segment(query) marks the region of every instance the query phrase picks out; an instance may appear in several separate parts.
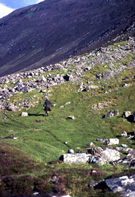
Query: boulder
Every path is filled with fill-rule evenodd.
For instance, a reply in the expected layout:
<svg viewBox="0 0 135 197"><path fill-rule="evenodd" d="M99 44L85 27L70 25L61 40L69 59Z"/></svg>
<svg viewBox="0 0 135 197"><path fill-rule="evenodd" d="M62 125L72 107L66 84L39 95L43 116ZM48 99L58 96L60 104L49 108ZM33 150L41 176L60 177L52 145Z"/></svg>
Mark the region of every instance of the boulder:
<svg viewBox="0 0 135 197"><path fill-rule="evenodd" d="M0 110L4 110L5 108L5 103L4 102L0 102Z"/></svg>
<svg viewBox="0 0 135 197"><path fill-rule="evenodd" d="M64 80L67 81L71 81L73 78L73 76L68 74L67 73L64 77L63 75Z"/></svg>
<svg viewBox="0 0 135 197"><path fill-rule="evenodd" d="M106 185L110 188L111 192L112 190L115 194L115 192L119 192L123 194L121 195L126 197L127 196L134 197L135 195L135 175L131 175L133 176L124 176L117 178L106 179L105 181Z"/></svg>
<svg viewBox="0 0 135 197"><path fill-rule="evenodd" d="M120 159L120 155L119 151L112 149L106 148L108 149L103 150L103 151L100 156L101 157L97 159L96 162L97 163L101 165L103 165L109 162L116 161Z"/></svg>
<svg viewBox="0 0 135 197"><path fill-rule="evenodd" d="M90 90L97 89L99 87L95 85L89 85L91 86L87 86L84 91L89 92Z"/></svg>
<svg viewBox="0 0 135 197"><path fill-rule="evenodd" d="M66 102L65 105L67 105L71 104L71 102Z"/></svg>
<svg viewBox="0 0 135 197"><path fill-rule="evenodd" d="M83 82L79 84L78 87L79 88L83 88Z"/></svg>
<svg viewBox="0 0 135 197"><path fill-rule="evenodd" d="M121 133L121 137L127 137L127 133L128 132L124 131Z"/></svg>
<svg viewBox="0 0 135 197"><path fill-rule="evenodd" d="M16 111L17 109L18 108L13 105L15 104L8 104L6 107L7 110L10 111Z"/></svg>
<svg viewBox="0 0 135 197"><path fill-rule="evenodd" d="M96 163L100 165L103 165L110 162L116 161L120 159L120 155L119 151L118 151L114 149L109 148L103 149L99 147L98 147L94 149L92 149L93 153L91 152L92 154L89 158L89 163Z"/></svg>
<svg viewBox="0 0 135 197"><path fill-rule="evenodd" d="M90 147L95 146L93 142L90 142L90 144L89 142L87 146Z"/></svg>
<svg viewBox="0 0 135 197"><path fill-rule="evenodd" d="M127 118L132 114L131 111L127 111L123 112L123 113L122 117L125 118Z"/></svg>
<svg viewBox="0 0 135 197"><path fill-rule="evenodd" d="M74 120L76 118L73 116L68 116L67 120L68 119L70 119Z"/></svg>
<svg viewBox="0 0 135 197"><path fill-rule="evenodd" d="M111 111L104 116L104 118L113 117L114 116L118 116L119 115L119 111L117 110L113 111Z"/></svg>
<svg viewBox="0 0 135 197"><path fill-rule="evenodd" d="M66 163L70 164L75 163L86 163L88 160L88 155L85 153L76 153L72 154L68 153L67 154L63 154L62 156L62 160Z"/></svg>
<svg viewBox="0 0 135 197"><path fill-rule="evenodd" d="M14 140L19 139L15 136L6 136L5 139L16 139Z"/></svg>
<svg viewBox="0 0 135 197"><path fill-rule="evenodd" d="M92 109L97 110L101 110L108 107L110 104L111 106L111 102L108 102L104 103L99 103L92 105Z"/></svg>
<svg viewBox="0 0 135 197"><path fill-rule="evenodd" d="M27 117L28 116L28 112L22 112L21 115L23 117Z"/></svg>
<svg viewBox="0 0 135 197"><path fill-rule="evenodd" d="M131 164L134 160L135 162L135 150L130 148L129 147L128 154L127 153L126 157L124 157L120 160L117 162L120 163L125 164L130 166L131 168Z"/></svg>
<svg viewBox="0 0 135 197"><path fill-rule="evenodd" d="M134 197L135 195L135 175L130 175L132 176L125 176L114 178L107 179L103 181L93 182L94 183L89 183L89 187L95 189L103 189L101 190L109 189L109 190L114 192L114 193L118 192L122 195L119 196L128 197ZM115 197L115 194L114 195Z"/></svg>
<svg viewBox="0 0 135 197"><path fill-rule="evenodd" d="M105 143L105 142L109 140L106 138L97 138L96 141Z"/></svg>
<svg viewBox="0 0 135 197"><path fill-rule="evenodd" d="M36 82L46 82L46 78L43 76L42 76L36 80L38 81Z"/></svg>
<svg viewBox="0 0 135 197"><path fill-rule="evenodd" d="M73 149L69 149L68 152L69 153L73 154L74 152L74 150Z"/></svg>
<svg viewBox="0 0 135 197"><path fill-rule="evenodd" d="M107 145L114 145L119 144L119 139L115 138L110 138L107 143ZM106 142L105 141L105 143L106 143Z"/></svg>

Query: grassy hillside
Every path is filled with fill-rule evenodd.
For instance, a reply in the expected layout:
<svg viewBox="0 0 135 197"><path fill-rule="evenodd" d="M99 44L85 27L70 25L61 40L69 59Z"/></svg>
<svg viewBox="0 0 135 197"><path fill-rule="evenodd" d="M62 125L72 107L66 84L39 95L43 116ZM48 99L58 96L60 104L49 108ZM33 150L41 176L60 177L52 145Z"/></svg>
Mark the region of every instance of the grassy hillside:
<svg viewBox="0 0 135 197"><path fill-rule="evenodd" d="M10 101L29 98L34 95L39 99L39 104L32 108L28 109L29 117L21 117L21 111L10 112L6 110L0 112L0 170L0 189L2 194L31 194L35 191L39 191L41 193L49 193L53 192L69 194L73 196L115 196L111 192L99 190L94 191L88 188L88 183L96 180L100 180L116 174L130 174L135 173L135 170L129 168L123 165L115 166L110 165L100 166L96 164L75 164L69 165L59 161L59 157L70 148L74 149L76 151L86 151L88 147L87 144L92 141L97 146L106 146L101 143L96 141L97 138L116 138L124 131L131 134L135 129L135 124L121 117L124 111L129 111L133 112L135 109L135 79L134 75L135 71L135 67L128 67L109 79L98 79L94 76L100 72L108 71L110 64L103 65L95 65L92 70L83 71L83 78L81 79L85 84L88 80L94 82L91 84L98 85L98 88L88 91L82 91L78 92L78 84L81 82L73 82L69 81L61 85L52 87L50 94L49 99L55 106L51 108L52 110L48 117L44 116L43 105L46 93L39 94L38 91L22 94L17 94L10 98ZM122 65L128 64L135 58L135 53L134 52L127 57L113 65L117 69ZM135 147L135 141L124 138L120 138L120 144L125 144L134 149ZM103 118L103 116L111 110L119 110L119 117ZM91 175L91 170L97 167L100 171L100 176L95 176ZM100 108L96 107L98 103L109 103L107 107ZM75 116L75 120L70 120L66 118L71 115ZM53 181L53 177L54 173L58 177L58 181ZM18 139L8 139L8 136L16 137ZM70 69L74 70L75 65L70 65ZM128 84L124 87L122 84ZM117 48L117 45L112 46ZM53 72L59 72L54 70ZM10 87L10 83L7 85ZM122 45L126 43L121 43Z"/></svg>

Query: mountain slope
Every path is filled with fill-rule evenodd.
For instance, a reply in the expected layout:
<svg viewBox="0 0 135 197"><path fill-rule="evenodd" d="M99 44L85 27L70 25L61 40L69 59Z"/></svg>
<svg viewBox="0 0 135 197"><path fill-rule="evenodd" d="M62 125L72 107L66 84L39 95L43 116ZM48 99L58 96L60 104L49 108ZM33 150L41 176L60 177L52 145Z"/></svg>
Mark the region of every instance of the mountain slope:
<svg viewBox="0 0 135 197"><path fill-rule="evenodd" d="M122 196L119 194L108 191L104 185L101 187L94 187L97 182L113 177L117 177L131 175L135 174L134 164L135 158L135 136L134 138L135 125L132 119L123 117L123 112L129 112L131 118L134 110L135 90L135 38L133 37L124 42L116 43L107 47L103 47L90 53L85 54L71 58L51 66L47 67L11 75L0 78L0 155L0 192L1 196L33 195L33 193L38 193L42 196L53 196L52 192L59 196L58 194L69 194L76 197L81 196ZM102 151L100 149L118 150L121 156L120 160L108 163L102 166L91 159L89 163L75 164L67 164L59 160L60 156L67 153L68 149L73 149L76 153L81 152L89 154L96 159L94 152ZM43 105L46 96L49 96L49 100L55 105L51 109L49 116L44 116ZM119 140L119 144L110 145L104 144L102 140L111 138ZM122 185L123 189L127 187L128 181L123 181ZM130 185L130 190L125 190L123 195L125 196L126 191L129 192L135 188ZM20 112L27 112L28 116L22 117ZM69 116L74 116L76 119L68 119ZM103 118L108 113L112 116ZM120 135L124 133L128 134L125 137ZM94 144L91 148L90 141ZM92 187L93 184L93 190L88 187ZM99 159L101 154L98 154Z"/></svg>
<svg viewBox="0 0 135 197"><path fill-rule="evenodd" d="M83 53L99 47L108 41L110 41L123 32L125 36L128 32L128 28L134 24L135 18L135 6L133 0L126 1L118 0L113 0L109 1L103 0L83 0L85 1L77 0L47 0L42 3L17 10L8 16L0 19L0 76L1 76L22 70L28 70L32 68L36 68L60 61L68 57ZM133 35L135 31L131 31L131 35Z"/></svg>

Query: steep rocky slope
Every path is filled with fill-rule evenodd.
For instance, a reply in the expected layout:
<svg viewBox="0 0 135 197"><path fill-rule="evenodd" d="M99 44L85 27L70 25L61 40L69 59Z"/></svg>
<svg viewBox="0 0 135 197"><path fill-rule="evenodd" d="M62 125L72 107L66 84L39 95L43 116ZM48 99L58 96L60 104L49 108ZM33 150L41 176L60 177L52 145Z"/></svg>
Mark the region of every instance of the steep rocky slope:
<svg viewBox="0 0 135 197"><path fill-rule="evenodd" d="M134 0L125 1L119 0L113 0L109 1L105 0L74 0L70 1L64 0L47 0L42 3L17 10L8 16L0 19L0 76L6 75L21 70L27 70L48 65L51 63L55 63L68 57L83 53L99 47L121 34L124 35L118 38L121 40L129 36L128 34L134 35L135 7Z"/></svg>
<svg viewBox="0 0 135 197"><path fill-rule="evenodd" d="M62 61L56 64L46 66L45 68L41 67L37 69L10 75L2 77L0 77L0 82L1 86L0 91L0 109L4 109L9 107L11 108L10 102L6 102L10 99L9 98L19 93L27 93L31 92L35 90L48 94L47 92L53 87L66 83L67 81L71 81L79 85L78 92L85 91L89 91L93 89L99 88L99 86L93 84L91 84L95 82L90 82L89 74L93 80L107 81L116 78L120 73L125 72L130 68L133 69L135 66L135 41L133 37L130 37L127 41L105 47L102 47L99 49L89 53ZM16 106L13 111L19 108L27 106L29 109L31 103L27 104L27 102L18 103L14 100L12 104ZM87 78L89 80L84 83L84 82ZM102 88L104 91L104 83ZM33 102L31 105L35 106ZM36 105L38 101L36 101L35 103Z"/></svg>

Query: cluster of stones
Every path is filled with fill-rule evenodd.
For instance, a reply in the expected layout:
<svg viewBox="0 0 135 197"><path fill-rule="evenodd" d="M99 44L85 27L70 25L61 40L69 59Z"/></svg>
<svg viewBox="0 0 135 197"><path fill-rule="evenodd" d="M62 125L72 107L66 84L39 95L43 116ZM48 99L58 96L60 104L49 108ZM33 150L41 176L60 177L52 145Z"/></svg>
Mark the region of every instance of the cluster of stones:
<svg viewBox="0 0 135 197"><path fill-rule="evenodd" d="M69 164L74 163L87 163L85 162L92 163L96 163L100 165L103 165L109 162L115 161L120 159L120 155L119 151L115 150L116 149L106 148L104 149L100 147L95 147L97 148L92 148L88 149L88 151L84 153L71 153L63 154L63 156L61 158L64 162ZM70 150L69 150L68 152L74 152Z"/></svg>
<svg viewBox="0 0 135 197"><path fill-rule="evenodd" d="M0 78L0 84L4 84L5 85L1 88L0 89L0 110L4 110L5 108L10 111L14 111L20 109L22 105L22 107L31 107L30 100L32 99L25 99L24 102L16 103L14 100L14 103L10 103L9 97L10 97L18 93L23 93L30 92L34 90L37 90L41 92L42 93L49 92L49 90L52 86L59 85L60 85L66 81L74 79L73 78L71 75L66 75L62 74L62 75L57 74L55 75L47 74L45 78L42 74L44 73L45 75L45 70L46 72L47 68L41 68L39 69L23 73L10 75ZM8 83L10 82L12 86L13 87L8 87ZM38 100L35 103L32 101L33 106L37 104ZM24 82L23 79L27 79L27 82Z"/></svg>
<svg viewBox="0 0 135 197"><path fill-rule="evenodd" d="M87 152L80 152L74 153L74 150L69 148L68 153L62 155L60 158L62 160L66 163L70 164L75 163L96 163L100 165L104 165L107 163L109 163L113 165L116 165L120 163L124 164L128 164L131 167L135 167L135 150L131 148L128 148L126 144L121 144L121 146L119 146L119 139L115 138L105 139L107 138L100 138L102 139L97 139L98 142L100 142L104 143L107 147L102 148L100 147L94 147L94 145L92 142L87 145L92 147L87 148ZM125 157L121 158L120 156L120 152L124 152L122 151L127 152L127 155ZM112 147L112 145L114 145L117 147ZM65 142L66 144L68 143L66 142Z"/></svg>
<svg viewBox="0 0 135 197"><path fill-rule="evenodd" d="M73 149L69 149L67 154L63 154L61 157L61 159L66 163L70 163L68 164L75 163L87 163L85 162L92 163L96 163L100 165L105 165L103 164L109 163L115 165L119 164L120 163L129 165L129 167L135 167L135 150L131 148L130 148L125 144L121 144L121 146L119 146L119 139L117 138L112 138L108 139L104 138L98 138L97 141L100 142L104 143L107 147L102 148L100 147L94 147L94 143L92 142L87 145L91 148L88 148L87 152L82 152L76 153L75 154ZM134 140L135 138L135 133L134 131L133 135L129 134L126 133L128 132L123 131L120 136L120 137L124 137L128 139ZM106 118L119 115L119 111L117 110L113 111L111 111L104 116ZM125 111L122 116L123 118L127 118L131 116L133 116L131 111ZM120 152L124 152L122 151L127 152L127 155L125 157L121 158L120 157ZM114 145L117 147L109 147L107 146L112 146L110 145ZM67 142L64 143L67 144Z"/></svg>
<svg viewBox="0 0 135 197"><path fill-rule="evenodd" d="M90 188L99 189L97 188L103 189L108 189L109 191L113 191L114 193L118 192L121 193L121 196L126 197L134 197L135 195L135 175L131 175L133 176L122 176L122 177L106 179L98 182L90 183L89 182L89 186ZM102 185L102 188L101 187Z"/></svg>
<svg viewBox="0 0 135 197"><path fill-rule="evenodd" d="M16 110L16 107L13 106L8 99L15 94L20 93L24 93L32 91L36 89L42 92L44 92L54 86L62 84L68 81L72 81L79 84L78 87L78 92L82 91L86 91L88 92L94 89L98 89L98 86L93 84L93 81L89 81L89 80L85 83L81 82L84 76L85 71L91 70L92 68L99 67L103 65L106 71L95 75L95 78L100 79L102 78L106 80L116 75L120 72L127 68L127 65L120 63L120 65L116 67L116 63L118 64L120 61L127 57L131 54L135 53L135 38L130 38L128 42L122 45L118 45L117 47L110 46L99 49L83 56L78 56L73 58L69 58L69 59L53 65L49 65L44 68L44 67L37 69L18 73L6 76L0 78L0 111L6 108L10 110ZM135 67L135 58L128 65L128 67ZM58 71L62 71L58 73L64 73L62 74L49 74L49 72L54 70ZM9 87L9 83L10 83L12 87ZM11 104L9 109L8 104ZM23 107L26 104L22 104Z"/></svg>

